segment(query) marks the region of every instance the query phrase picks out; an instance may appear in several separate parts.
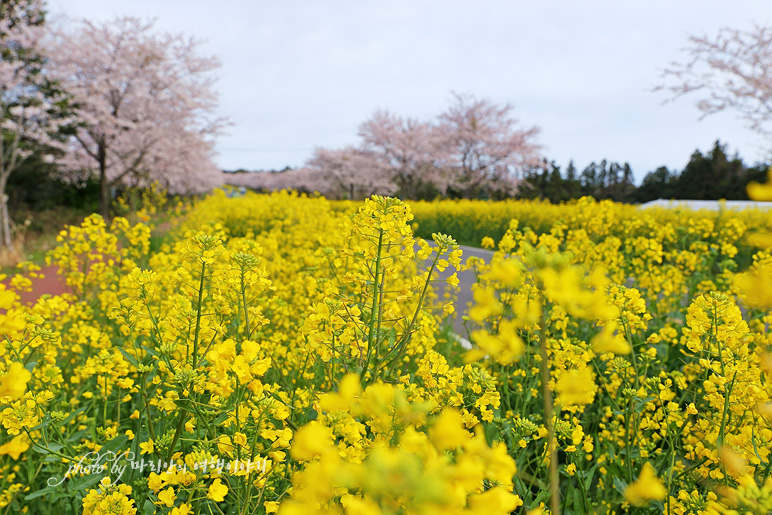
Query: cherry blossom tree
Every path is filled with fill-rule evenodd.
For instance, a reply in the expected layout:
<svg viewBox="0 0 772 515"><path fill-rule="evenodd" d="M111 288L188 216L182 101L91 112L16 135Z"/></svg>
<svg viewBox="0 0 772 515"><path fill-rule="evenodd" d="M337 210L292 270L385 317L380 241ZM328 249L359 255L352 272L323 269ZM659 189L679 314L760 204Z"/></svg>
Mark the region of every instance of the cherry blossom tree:
<svg viewBox="0 0 772 515"><path fill-rule="evenodd" d="M359 126L360 144L340 149L317 148L304 169L277 173L238 174L227 178L230 184L270 190L286 188L319 192L331 198L361 198L374 194L395 194L408 199L425 198L444 194L451 188L458 194L468 196L480 194L483 188L488 195L497 193L512 194L517 183L517 173L526 167L543 166L539 145L534 142L538 128L522 129L511 115L512 106L500 106L468 96L455 95L456 103L434 121L423 121L412 118L405 118L384 110L377 111Z"/></svg>
<svg viewBox="0 0 772 515"><path fill-rule="evenodd" d="M123 184L144 184L158 180L174 193L185 193L204 190L220 182L221 176L212 163L212 140L222 129L224 121L214 116L218 98L214 90L215 72L220 65L216 59L199 55L199 42L185 36L154 31L153 22L124 16L105 23L81 22L75 29L58 31L51 40L52 70L76 103L81 123L61 164L70 171L86 170L98 174L101 186L100 212L108 216L111 189Z"/></svg>
<svg viewBox="0 0 772 515"><path fill-rule="evenodd" d="M327 196L338 198L359 199L368 197L374 194L392 194L396 188L391 180L388 167L373 153L352 147L347 147L342 149L332 149L316 148L313 157L308 161L307 165L311 170L316 171L325 182Z"/></svg>
<svg viewBox="0 0 772 515"><path fill-rule="evenodd" d="M376 112L358 127L362 149L377 157L389 171L391 179L398 188L399 195L405 198L416 198L424 186L433 185L443 194L448 183L448 171L443 167L449 156L442 146L442 135L433 124L409 118L404 118L383 110Z"/></svg>
<svg viewBox="0 0 772 515"><path fill-rule="evenodd" d="M169 192L183 194L195 194L206 193L217 187L222 185L222 170L213 162L214 150L214 142L208 138L202 138L200 134L196 132L179 130L170 132L166 141L167 149L174 152L174 159L170 159L168 154L161 152L150 152L145 163L130 177L133 186L146 186L153 182L157 182Z"/></svg>
<svg viewBox="0 0 772 515"><path fill-rule="evenodd" d="M481 189L496 190L510 194L515 191L521 170L542 165L541 146L534 142L540 131L538 127L520 128L517 120L511 116L513 108L510 104L497 105L486 99L479 99L469 95L454 94L454 103L439 118L439 131L443 138L442 149L449 157L449 165L453 171L451 186L463 196L477 195Z"/></svg>
<svg viewBox="0 0 772 515"><path fill-rule="evenodd" d="M0 207L0 247L12 248L11 220L8 212L6 188L9 178L35 150L44 152L56 149L60 144L57 138L60 128L68 122L64 112L65 98L44 73L45 58L41 44L45 36L43 5L40 0L3 0L0 4L0 102Z"/></svg>
<svg viewBox="0 0 772 515"><path fill-rule="evenodd" d="M674 62L662 72L663 82L654 89L668 92L671 100L691 93L698 98L697 107L705 116L725 110L733 110L745 120L751 129L766 137L772 135L772 27L757 26L751 30L723 29L714 37L689 37L688 56L682 63Z"/></svg>
<svg viewBox="0 0 772 515"><path fill-rule="evenodd" d="M296 169L289 169L281 171L263 171L228 173L223 174L225 183L232 186L245 187L260 191L295 190L302 193L312 194L317 192L325 196L332 198L339 193L320 170L308 167Z"/></svg>
<svg viewBox="0 0 772 515"><path fill-rule="evenodd" d="M288 170L283 172L271 173L274 178L272 182L272 190L295 190L299 192L310 194L318 193L331 198L335 198L336 190L327 177L317 169L309 167L301 167L303 168Z"/></svg>

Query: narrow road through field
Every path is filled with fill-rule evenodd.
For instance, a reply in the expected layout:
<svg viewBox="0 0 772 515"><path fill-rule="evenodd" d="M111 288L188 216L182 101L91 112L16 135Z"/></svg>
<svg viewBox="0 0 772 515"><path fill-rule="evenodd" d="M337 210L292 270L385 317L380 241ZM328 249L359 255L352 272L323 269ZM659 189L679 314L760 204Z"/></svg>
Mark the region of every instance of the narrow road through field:
<svg viewBox="0 0 772 515"><path fill-rule="evenodd" d="M44 277L31 278L32 286L31 291L19 292L20 302L25 305L32 305L43 295L49 295L53 296L72 292L71 288L67 285L64 276L57 274L58 268L56 264L47 265L41 264L41 269L38 273ZM163 221L154 227L152 234L157 236L166 234L170 230L171 226L170 221ZM12 275L11 273L3 282L8 286Z"/></svg>
<svg viewBox="0 0 772 515"><path fill-rule="evenodd" d="M462 319L473 299L471 288L476 280L474 271L468 270L458 272L459 285L457 291L449 290L446 283L439 281L435 283L435 291L440 300L444 299L446 291L450 291L450 299L454 301L455 309L453 326L456 333L464 338L468 336L464 327ZM32 280L32 291L20 293L22 304L31 305L43 294L56 295L71 291L66 285L63 277L57 274L57 267L53 265L47 265L39 272L46 277ZM471 255L477 257L489 263L494 253L489 250L465 246L461 246L463 252L462 261L464 264ZM446 279L455 271L451 266L444 271L439 273L437 277L442 280ZM156 229L156 233L165 233L169 228L168 224L160 224ZM431 264L427 259L426 265ZM9 278L4 281L8 283ZM416 245L416 250L420 249Z"/></svg>
<svg viewBox="0 0 772 515"><path fill-rule="evenodd" d="M462 317L466 314L469 305L473 301L472 286L476 281L475 273L471 270L464 270L457 273L459 281L458 290L454 292L448 288L446 283L442 282L436 283L435 290L439 299L443 299L446 291L450 290L451 298L455 305L455 315L453 327L457 334L465 338L468 336L464 327ZM473 247L461 246L463 252L462 263L466 263L467 259L472 256L477 257L489 263L493 255L493 251ZM445 279L450 276L456 271L451 267L438 274L439 279Z"/></svg>
<svg viewBox="0 0 772 515"><path fill-rule="evenodd" d="M32 286L31 291L19 292L20 300L23 305L32 305L44 294L53 295L60 295L64 293L72 293L71 289L66 284L64 277L57 274L58 267L53 264L49 265L44 265L38 273L44 277L31 278ZM9 278L4 281L8 284Z"/></svg>

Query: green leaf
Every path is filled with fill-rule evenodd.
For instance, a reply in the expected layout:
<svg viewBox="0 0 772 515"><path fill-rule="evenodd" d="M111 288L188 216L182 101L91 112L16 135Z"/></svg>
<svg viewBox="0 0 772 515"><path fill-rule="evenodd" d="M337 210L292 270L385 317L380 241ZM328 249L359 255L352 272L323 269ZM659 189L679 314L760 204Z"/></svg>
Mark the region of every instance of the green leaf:
<svg viewBox="0 0 772 515"><path fill-rule="evenodd" d="M119 453L128 440L128 435L121 435L116 437L111 440L100 449L99 454L104 457L104 454L108 452Z"/></svg>
<svg viewBox="0 0 772 515"><path fill-rule="evenodd" d="M590 487L597 467L593 467L587 474L584 481L584 485L585 491L590 491Z"/></svg>
<svg viewBox="0 0 772 515"><path fill-rule="evenodd" d="M533 509L540 507L540 503L545 503L546 505L550 495L550 491L543 490L538 493L531 504L530 508Z"/></svg>
<svg viewBox="0 0 772 515"><path fill-rule="evenodd" d="M308 421L312 421L317 419L318 417L318 412L311 407L307 408L304 414L304 420Z"/></svg>
<svg viewBox="0 0 772 515"><path fill-rule="evenodd" d="M578 510L578 512L581 512L582 508L582 498L579 489L573 487L572 492L572 503L574 510Z"/></svg>
<svg viewBox="0 0 772 515"><path fill-rule="evenodd" d="M649 396L645 398L634 397L634 402L633 404L635 411L639 411L647 404L652 401L656 400L657 398L653 396Z"/></svg>
<svg viewBox="0 0 772 515"><path fill-rule="evenodd" d="M157 355L157 353L151 348L145 345L141 345L141 348L146 351L149 355L156 357Z"/></svg>
<svg viewBox="0 0 772 515"><path fill-rule="evenodd" d="M156 512L156 508L157 508L153 502L149 499L147 499L144 504L142 509L142 513L145 515L154 515Z"/></svg>
<svg viewBox="0 0 772 515"><path fill-rule="evenodd" d="M614 482L614 486L617 491L621 494L624 495L624 493L628 485L625 481L621 480L618 476L613 477Z"/></svg>
<svg viewBox="0 0 772 515"><path fill-rule="evenodd" d="M138 362L136 358L127 352L127 351L120 347L116 347L123 355L131 365L135 367L135 368L138 367Z"/></svg>
<svg viewBox="0 0 772 515"><path fill-rule="evenodd" d="M51 486L45 488L31 493L24 497L25 500L31 500L46 495L55 493L60 487L49 487Z"/></svg>
<svg viewBox="0 0 772 515"><path fill-rule="evenodd" d="M60 451L64 445L55 443L50 443L46 449L41 448L37 446L33 446L33 450L39 454L45 455L50 453L51 451L56 452ZM60 461L61 459L57 457L55 460Z"/></svg>
<svg viewBox="0 0 772 515"><path fill-rule="evenodd" d="M69 490L74 491L84 490L94 485L104 478L106 474L91 474L86 476L85 476L74 479L69 483Z"/></svg>

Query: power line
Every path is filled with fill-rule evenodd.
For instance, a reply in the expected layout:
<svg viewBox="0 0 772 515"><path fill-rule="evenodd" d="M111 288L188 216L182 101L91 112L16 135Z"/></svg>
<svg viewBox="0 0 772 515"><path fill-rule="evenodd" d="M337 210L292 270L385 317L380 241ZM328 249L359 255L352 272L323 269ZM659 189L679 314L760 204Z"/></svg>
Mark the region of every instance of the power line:
<svg viewBox="0 0 772 515"><path fill-rule="evenodd" d="M314 147L288 149L288 148L281 149L271 148L272 149L264 148L257 148L235 147L222 147L218 149L221 151L238 152L248 152L267 153L290 152L308 152L312 151Z"/></svg>

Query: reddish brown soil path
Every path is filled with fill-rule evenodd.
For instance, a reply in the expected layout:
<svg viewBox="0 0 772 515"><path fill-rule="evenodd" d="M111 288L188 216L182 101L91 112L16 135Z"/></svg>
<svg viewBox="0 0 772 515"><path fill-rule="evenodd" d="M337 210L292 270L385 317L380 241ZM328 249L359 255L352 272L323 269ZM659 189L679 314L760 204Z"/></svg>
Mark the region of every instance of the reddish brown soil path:
<svg viewBox="0 0 772 515"><path fill-rule="evenodd" d="M42 296L47 294L53 296L72 292L71 288L66 284L65 279L62 275L57 274L57 266L53 264L41 267L43 268L37 273L44 277L30 278L32 282L32 287L31 291L19 292L21 303L25 305L32 305ZM169 231L171 227L170 222L166 221L157 225L153 231L154 234L163 234ZM8 287L11 276L2 281Z"/></svg>
<svg viewBox="0 0 772 515"><path fill-rule="evenodd" d="M66 285L64 277L57 274L57 265L53 265L44 266L38 273L43 275L44 277L31 278L32 284L32 290L27 292L19 292L20 298L22 304L31 305L39 299L42 295L47 294L52 296L67 293L72 293L72 290ZM7 286L9 278L4 281Z"/></svg>

